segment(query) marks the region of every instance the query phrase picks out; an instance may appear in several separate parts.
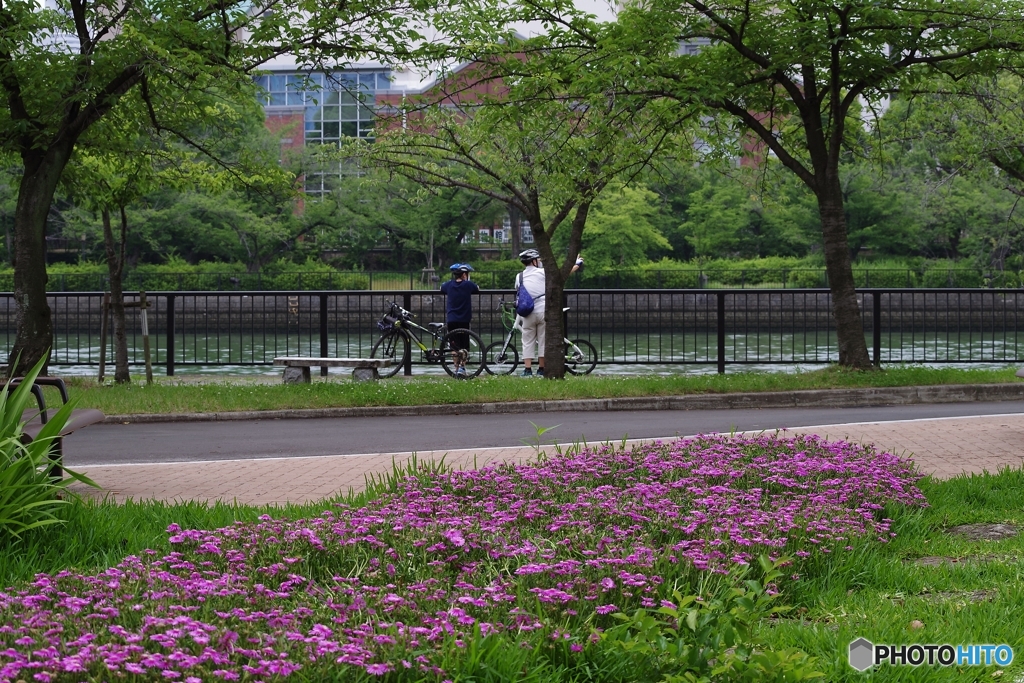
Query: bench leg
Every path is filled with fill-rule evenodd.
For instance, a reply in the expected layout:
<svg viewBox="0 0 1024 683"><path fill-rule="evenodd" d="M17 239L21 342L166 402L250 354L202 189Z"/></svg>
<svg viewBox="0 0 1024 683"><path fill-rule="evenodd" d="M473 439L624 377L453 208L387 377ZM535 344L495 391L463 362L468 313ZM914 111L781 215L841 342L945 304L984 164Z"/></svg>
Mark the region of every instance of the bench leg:
<svg viewBox="0 0 1024 683"><path fill-rule="evenodd" d="M63 478L63 472L62 463L63 459L62 444L62 438L58 438L54 442L52 449L49 454L51 462L49 470L49 475L54 482L60 482Z"/></svg>
<svg viewBox="0 0 1024 683"><path fill-rule="evenodd" d="M377 368L373 367L374 368L355 368L352 373L352 377L353 381L374 381L379 379L379 374Z"/></svg>
<svg viewBox="0 0 1024 683"><path fill-rule="evenodd" d="M284 368L283 381L285 384L296 383L311 383L310 368L308 367L295 367L289 366Z"/></svg>

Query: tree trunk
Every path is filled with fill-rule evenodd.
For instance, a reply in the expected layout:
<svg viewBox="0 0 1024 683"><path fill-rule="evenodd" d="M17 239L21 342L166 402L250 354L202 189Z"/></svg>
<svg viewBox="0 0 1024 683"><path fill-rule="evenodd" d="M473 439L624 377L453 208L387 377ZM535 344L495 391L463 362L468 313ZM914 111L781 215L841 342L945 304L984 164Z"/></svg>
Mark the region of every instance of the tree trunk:
<svg viewBox="0 0 1024 683"><path fill-rule="evenodd" d="M115 357L115 373L114 378L116 383L130 383L129 367L126 334L126 321L123 290L123 271L125 260L125 246L127 230L127 219L123 206L120 211L121 223L121 233L119 242L114 238L109 209L101 210L105 246L108 268L111 294L112 334Z"/></svg>
<svg viewBox="0 0 1024 683"><path fill-rule="evenodd" d="M569 253L565 262L560 265L551 247L551 234L558 226L544 226L538 205L532 215L526 217L534 228L534 236L536 247L541 255L545 273L545 325L546 333L544 354L545 358L545 378L554 379L563 379L565 374L565 343L566 333L564 319L565 286L568 281L581 245L582 235L587 219L592 199L578 203L570 224Z"/></svg>
<svg viewBox="0 0 1024 683"><path fill-rule="evenodd" d="M42 359L46 359L40 374L46 375L53 343L53 328L51 311L46 296L47 277L45 236L47 219L55 190L71 153L73 142L52 147L44 153L36 150L23 153L24 169L19 189L14 221L14 286L17 332L14 345L9 354L8 373L10 377L22 375Z"/></svg>
<svg viewBox="0 0 1024 683"><path fill-rule="evenodd" d="M563 379L565 372L565 356L563 348L564 333L563 322L564 281L550 245L550 235L545 231L535 231L535 241L544 266L545 278L545 346L544 350L546 379ZM532 225L540 224L538 220L531 220Z"/></svg>
<svg viewBox="0 0 1024 683"><path fill-rule="evenodd" d="M872 365L868 354L854 282L841 189L837 175L830 181L826 181L818 195L818 205L823 234L823 247L836 327L840 366L859 369L871 369Z"/></svg>

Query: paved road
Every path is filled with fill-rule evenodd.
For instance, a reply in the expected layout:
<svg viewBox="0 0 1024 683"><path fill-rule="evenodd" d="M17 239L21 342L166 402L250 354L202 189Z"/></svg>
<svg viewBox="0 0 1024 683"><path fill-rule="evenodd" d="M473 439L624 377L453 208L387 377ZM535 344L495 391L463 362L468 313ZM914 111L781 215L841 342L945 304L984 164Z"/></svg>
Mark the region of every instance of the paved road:
<svg viewBox="0 0 1024 683"><path fill-rule="evenodd" d="M983 415L1024 414L1024 401L850 408L794 409L746 409L707 411L650 411L550 412L531 414L406 417L380 417L111 425L95 425L72 436L65 442L65 460L73 468L93 465L177 462L356 454L519 446L536 436L530 421L542 427L560 426L545 433L542 443L567 443L583 438L591 443L624 438L648 438L705 433L868 422Z"/></svg>

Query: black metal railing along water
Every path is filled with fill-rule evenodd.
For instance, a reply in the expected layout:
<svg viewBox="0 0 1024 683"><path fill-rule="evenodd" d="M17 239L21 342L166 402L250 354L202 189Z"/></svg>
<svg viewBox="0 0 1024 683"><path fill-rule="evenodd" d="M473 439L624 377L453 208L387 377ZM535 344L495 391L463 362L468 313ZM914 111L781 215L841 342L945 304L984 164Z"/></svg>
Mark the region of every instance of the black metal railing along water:
<svg viewBox="0 0 1024 683"><path fill-rule="evenodd" d="M659 366L705 365L723 372L731 365L827 364L838 361L829 291L820 289L732 290L686 290L621 289L617 290L570 290L566 292L568 336L589 339L598 350L600 366L654 365ZM148 319L155 364L172 376L178 367L269 366L278 355L367 357L378 334L375 324L387 301L396 301L424 322L444 320L444 297L436 292L402 290L385 292L338 291L148 292ZM875 363L1024 363L1024 291L1013 289L867 289L858 291L866 340ZM49 294L55 333L53 364L64 366L98 366L102 292ZM511 290L484 290L474 301L474 327L486 344L503 336L497 303L513 298ZM0 293L0 362L4 359L15 337L15 304L11 293ZM137 310L129 309L128 326L131 363L143 364L141 333Z"/></svg>

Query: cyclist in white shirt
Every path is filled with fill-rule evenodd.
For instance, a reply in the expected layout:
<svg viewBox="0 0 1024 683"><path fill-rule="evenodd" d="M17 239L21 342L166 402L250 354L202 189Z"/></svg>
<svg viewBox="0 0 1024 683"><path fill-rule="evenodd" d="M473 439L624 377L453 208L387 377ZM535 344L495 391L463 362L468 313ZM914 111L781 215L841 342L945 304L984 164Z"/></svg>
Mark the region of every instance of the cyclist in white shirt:
<svg viewBox="0 0 1024 683"><path fill-rule="evenodd" d="M533 352L536 345L538 364L537 376L544 376L545 361L544 356L546 326L544 318L545 310L545 275L539 252L531 248L520 253L519 257L525 268L516 278L515 287L524 286L534 301L534 309L530 315L519 317L522 333L522 354L524 366L522 377L534 377L532 366ZM571 272L578 270L584 262L579 256Z"/></svg>

